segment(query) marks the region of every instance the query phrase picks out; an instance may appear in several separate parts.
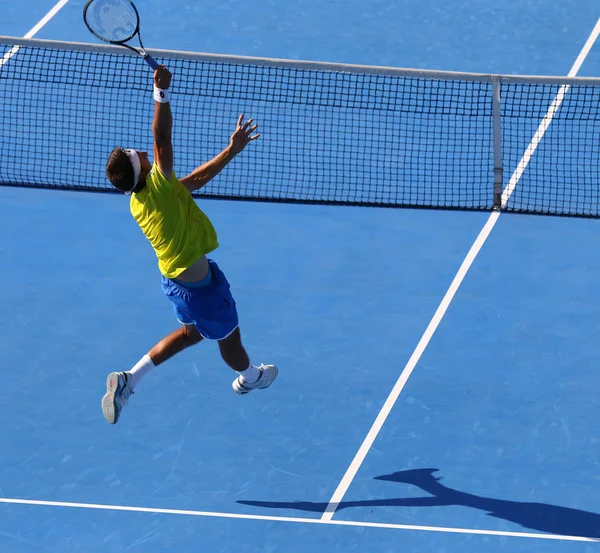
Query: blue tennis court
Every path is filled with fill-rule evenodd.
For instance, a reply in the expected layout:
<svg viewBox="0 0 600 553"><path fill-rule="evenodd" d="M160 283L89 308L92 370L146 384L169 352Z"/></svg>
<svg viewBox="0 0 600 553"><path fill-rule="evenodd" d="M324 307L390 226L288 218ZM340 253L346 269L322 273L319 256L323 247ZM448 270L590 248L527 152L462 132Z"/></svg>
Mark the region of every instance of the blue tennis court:
<svg viewBox="0 0 600 553"><path fill-rule="evenodd" d="M597 371L600 298L597 219L418 209L397 209L198 199L218 231L220 247L213 255L228 276L239 309L242 337L253 362L277 363L281 374L271 388L241 397L231 391L232 371L225 366L214 343L201 343L155 369L141 384L116 427L106 424L100 406L108 372L126 370L178 324L161 289L154 253L129 213L127 197L93 192L0 187L0 244L7 282L0 320L4 390L0 426L0 550L12 553L124 551L145 552L303 553L309 551L580 553L600 552L600 412ZM568 75L600 16L593 3L565 2L443 3L307 2L294 6L257 1L241 3L139 2L145 47L196 52L485 73ZM35 38L95 43L82 21L83 0L69 0L35 34ZM54 0L6 4L0 35L23 37L55 6ZM596 41L585 53L577 75L600 76L600 46ZM252 144L235 163L252 165Z"/></svg>

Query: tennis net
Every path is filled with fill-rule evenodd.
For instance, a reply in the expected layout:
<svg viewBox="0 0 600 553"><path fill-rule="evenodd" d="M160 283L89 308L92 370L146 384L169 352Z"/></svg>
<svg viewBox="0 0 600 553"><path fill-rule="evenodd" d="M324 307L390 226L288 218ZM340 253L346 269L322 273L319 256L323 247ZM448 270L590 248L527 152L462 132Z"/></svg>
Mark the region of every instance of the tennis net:
<svg viewBox="0 0 600 553"><path fill-rule="evenodd" d="M176 172L180 177L223 150L241 112L257 121L261 137L220 175L199 192L199 196L232 199L352 205L492 210L496 208L519 212L599 217L600 213L600 80L578 78L526 77L440 72L224 56L153 50L152 55L172 71L173 136ZM107 156L116 144L152 152L152 73L138 57L121 47L0 37L0 140L2 148L0 184L113 192L104 172Z"/></svg>

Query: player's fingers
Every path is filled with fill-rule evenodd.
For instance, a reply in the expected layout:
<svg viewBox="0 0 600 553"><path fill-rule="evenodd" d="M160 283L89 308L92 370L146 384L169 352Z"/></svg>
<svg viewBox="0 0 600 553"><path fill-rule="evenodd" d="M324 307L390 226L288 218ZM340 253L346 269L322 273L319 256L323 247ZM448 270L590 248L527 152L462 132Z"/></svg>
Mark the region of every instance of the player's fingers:
<svg viewBox="0 0 600 553"><path fill-rule="evenodd" d="M250 119L244 124L243 129L244 130L246 130L248 127L253 121L252 117L251 119Z"/></svg>
<svg viewBox="0 0 600 553"><path fill-rule="evenodd" d="M243 120L244 114L241 114L239 117L237 125L239 129L241 126L241 124Z"/></svg>

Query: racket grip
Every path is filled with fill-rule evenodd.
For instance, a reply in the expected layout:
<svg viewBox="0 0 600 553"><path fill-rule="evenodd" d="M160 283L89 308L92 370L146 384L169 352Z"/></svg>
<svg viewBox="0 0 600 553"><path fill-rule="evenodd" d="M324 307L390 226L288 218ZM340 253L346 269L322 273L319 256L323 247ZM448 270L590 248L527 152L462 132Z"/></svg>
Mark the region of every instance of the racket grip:
<svg viewBox="0 0 600 553"><path fill-rule="evenodd" d="M144 58L144 59L152 69L156 70L158 67L159 66L157 62L155 61L153 57L148 54L146 54Z"/></svg>

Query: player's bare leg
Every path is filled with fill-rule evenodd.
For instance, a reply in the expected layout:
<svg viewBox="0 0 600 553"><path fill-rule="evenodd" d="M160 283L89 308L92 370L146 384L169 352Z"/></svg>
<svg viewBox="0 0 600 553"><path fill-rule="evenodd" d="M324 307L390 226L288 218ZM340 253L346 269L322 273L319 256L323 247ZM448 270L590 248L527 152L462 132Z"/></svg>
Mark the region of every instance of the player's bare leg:
<svg viewBox="0 0 600 553"><path fill-rule="evenodd" d="M141 381L151 370L185 349L200 342L203 338L194 325L183 325L182 327L174 331L157 343L130 371L110 373L107 379L107 390L102 400L102 408L104 416L110 424L115 424L118 420L123 409L128 403L130 396Z"/></svg>
<svg viewBox="0 0 600 553"><path fill-rule="evenodd" d="M239 373L236 379L233 381L232 386L235 392L241 395L245 395L254 389L263 389L269 387L278 375L278 368L274 365L264 365L256 366L251 364L246 351L242 343L240 331L238 326L228 337L218 341L221 354L224 361L235 371Z"/></svg>

